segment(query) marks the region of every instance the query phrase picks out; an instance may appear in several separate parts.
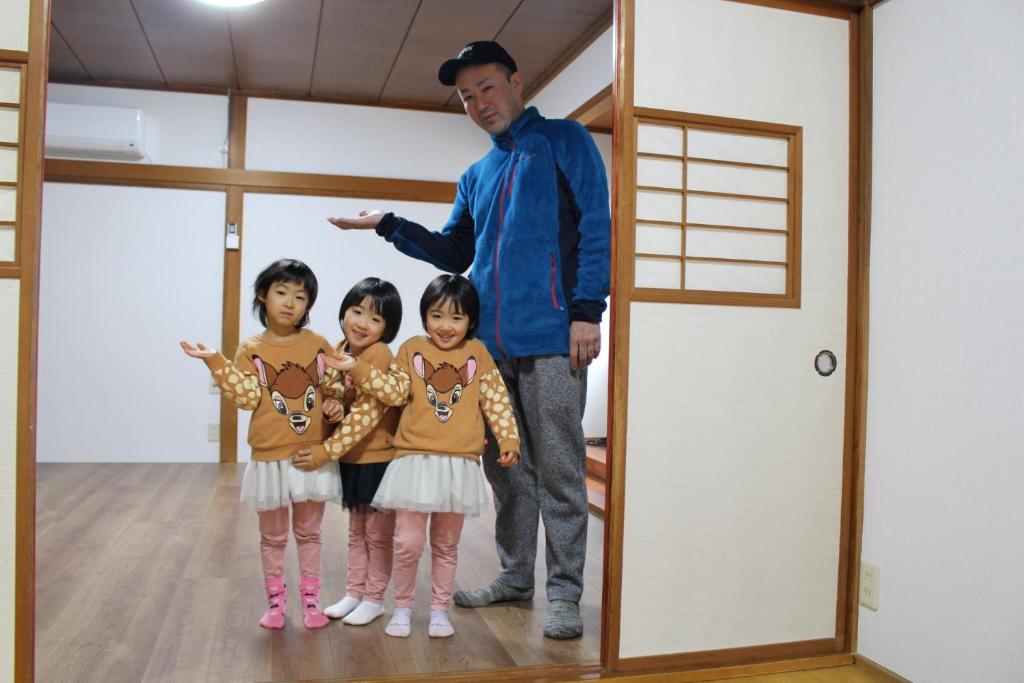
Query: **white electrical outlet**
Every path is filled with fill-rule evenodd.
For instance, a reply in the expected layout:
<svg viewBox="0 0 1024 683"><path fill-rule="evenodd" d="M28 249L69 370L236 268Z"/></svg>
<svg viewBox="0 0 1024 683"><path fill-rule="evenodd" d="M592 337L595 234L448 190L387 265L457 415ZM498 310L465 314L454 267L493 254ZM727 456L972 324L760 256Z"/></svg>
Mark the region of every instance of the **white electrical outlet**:
<svg viewBox="0 0 1024 683"><path fill-rule="evenodd" d="M218 442L220 437L220 427L219 423L208 423L208 442Z"/></svg>
<svg viewBox="0 0 1024 683"><path fill-rule="evenodd" d="M859 596L859 603L864 606L872 610L877 611L879 602L879 585L880 571L878 566L868 562L862 561L860 567Z"/></svg>
<svg viewBox="0 0 1024 683"><path fill-rule="evenodd" d="M212 375L209 375L209 393L215 395L220 393L219 387L216 382Z"/></svg>

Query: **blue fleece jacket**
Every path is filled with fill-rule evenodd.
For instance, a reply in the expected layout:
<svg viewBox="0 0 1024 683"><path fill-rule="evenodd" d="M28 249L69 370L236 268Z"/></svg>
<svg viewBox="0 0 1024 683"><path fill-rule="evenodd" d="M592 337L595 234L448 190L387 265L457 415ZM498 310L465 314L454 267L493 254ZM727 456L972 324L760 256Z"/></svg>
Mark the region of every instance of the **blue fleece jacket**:
<svg viewBox="0 0 1024 683"><path fill-rule="evenodd" d="M376 230L405 254L431 263L444 271L460 273L473 266L469 277L480 294L481 312L478 334L496 359L544 355L566 355L569 351L569 321L600 322L609 291L610 269L610 217L604 164L589 132L575 121L545 119L531 106L503 134L492 136L494 148L462 175L449 223L436 232L390 213L384 216Z"/></svg>

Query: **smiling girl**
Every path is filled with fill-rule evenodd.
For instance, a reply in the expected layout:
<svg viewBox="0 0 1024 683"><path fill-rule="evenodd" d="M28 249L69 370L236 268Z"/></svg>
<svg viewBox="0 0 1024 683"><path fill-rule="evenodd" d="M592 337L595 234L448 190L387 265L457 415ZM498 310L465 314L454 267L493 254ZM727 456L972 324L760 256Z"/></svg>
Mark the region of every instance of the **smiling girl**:
<svg viewBox="0 0 1024 683"><path fill-rule="evenodd" d="M284 565L289 526L289 504L292 512L292 528L297 545L304 624L308 628L320 628L329 622L318 607L321 545L320 530L326 500L338 500L340 478L336 467L326 467L303 473L291 466L290 458L298 449L320 444L323 437L323 388L326 376L325 353L332 348L325 338L305 328L317 294L317 278L305 263L290 259L280 259L261 271L254 285L253 311L266 329L240 343L233 363L206 345L180 342L185 354L205 361L222 393L239 408L254 411L247 436L253 454L245 470L240 499L253 507L259 514L260 546L268 607L259 624L267 628L283 628L285 621L286 595Z"/></svg>
<svg viewBox="0 0 1024 683"><path fill-rule="evenodd" d="M395 458L388 467L372 503L374 507L395 510L394 558L395 610L385 633L395 637L409 636L417 569L429 525L431 549L432 595L428 634L432 637L448 637L455 633L447 615L457 563L457 548L466 515L475 516L486 510L489 503L479 461L484 448L485 421L499 444L499 464L507 468L518 463L520 442L506 386L485 346L473 336L479 321L479 295L467 279L458 275L441 275L429 283L420 301L421 318L428 336L416 336L401 345L393 368L385 373L358 358L329 363L338 369L349 371L358 389L376 397L386 405L405 405L395 437Z"/></svg>
<svg viewBox="0 0 1024 683"><path fill-rule="evenodd" d="M325 614L351 625L367 625L383 613L383 596L391 576L392 560L392 539L396 518L392 511L375 509L371 504L394 453L393 440L401 408L385 406L375 398L356 388L347 377L342 402L329 400L324 404L328 421L336 422L345 414L334 434L320 447L300 451L293 460L294 467L305 470L314 470L333 460L339 460L342 485L343 505L349 512L346 594L341 600L325 609ZM383 372L387 372L394 359L387 343L394 339L400 327L402 315L401 297L392 284L378 278L371 277L360 281L345 295L339 310L339 320L344 337L338 349Z"/></svg>

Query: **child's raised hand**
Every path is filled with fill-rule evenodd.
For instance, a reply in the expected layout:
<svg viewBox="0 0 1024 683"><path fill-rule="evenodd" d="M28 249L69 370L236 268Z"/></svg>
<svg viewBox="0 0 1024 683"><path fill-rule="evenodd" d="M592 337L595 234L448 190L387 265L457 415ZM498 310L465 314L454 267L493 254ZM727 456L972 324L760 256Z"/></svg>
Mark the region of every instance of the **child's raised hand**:
<svg viewBox="0 0 1024 683"><path fill-rule="evenodd" d="M341 421L343 417L343 409L341 403L333 399L329 399L324 402L323 409L324 415L326 420L331 423L336 423Z"/></svg>
<svg viewBox="0 0 1024 683"><path fill-rule="evenodd" d="M330 352L325 354L325 362L328 366L333 368L342 372L349 372L356 367L357 361L355 357L345 353L337 352Z"/></svg>
<svg viewBox="0 0 1024 683"><path fill-rule="evenodd" d="M207 347L201 342L196 345L193 345L186 341L181 341L180 346L188 356L200 359L205 359L213 356L218 352L214 349Z"/></svg>
<svg viewBox="0 0 1024 683"><path fill-rule="evenodd" d="M510 451L509 452L501 453L498 459L498 464L502 467L507 468L512 467L518 464L520 459L520 456L518 452Z"/></svg>

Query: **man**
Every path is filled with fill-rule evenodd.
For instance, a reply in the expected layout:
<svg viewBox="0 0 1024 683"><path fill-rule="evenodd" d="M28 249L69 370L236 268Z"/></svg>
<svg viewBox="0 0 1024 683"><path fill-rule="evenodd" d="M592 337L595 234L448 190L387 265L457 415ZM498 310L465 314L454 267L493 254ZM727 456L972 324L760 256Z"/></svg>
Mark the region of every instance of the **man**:
<svg viewBox="0 0 1024 683"><path fill-rule="evenodd" d="M489 438L483 466L496 495L496 546L503 571L489 586L455 593L454 600L460 607L478 607L502 601L527 600L533 597L538 518L543 518L546 540L548 610L543 634L559 640L582 635L579 601L582 593L588 514L585 481L585 442L581 424L586 394L586 368L600 352L600 323L609 291L610 220L604 164L589 133L576 122L543 119L535 108L526 109L522 100L523 80L512 57L494 41L476 41L441 66L438 76L442 84L456 86L469 118L492 137L494 148L461 176L450 221L437 233L390 213L362 211L358 218L330 218L331 223L344 229L373 229L404 253L456 274L472 266L470 277L481 298L479 335L498 363L514 404L522 441L521 465L508 469L498 467L495 439Z"/></svg>

